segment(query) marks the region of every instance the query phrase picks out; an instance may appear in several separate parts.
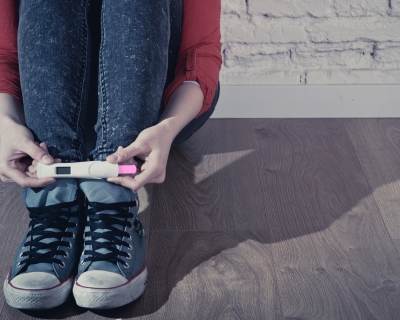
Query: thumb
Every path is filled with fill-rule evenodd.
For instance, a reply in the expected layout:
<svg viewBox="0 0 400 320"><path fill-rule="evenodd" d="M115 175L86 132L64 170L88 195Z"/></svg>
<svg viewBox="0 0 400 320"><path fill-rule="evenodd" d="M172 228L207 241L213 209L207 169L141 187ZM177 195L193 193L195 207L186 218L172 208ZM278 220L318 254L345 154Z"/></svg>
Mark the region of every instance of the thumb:
<svg viewBox="0 0 400 320"><path fill-rule="evenodd" d="M107 161L111 162L112 163L118 163L126 161L134 157L135 156L139 153L139 149L133 144L132 144L125 148L121 146L119 146L116 152L112 154L107 157Z"/></svg>
<svg viewBox="0 0 400 320"><path fill-rule="evenodd" d="M49 154L46 147L39 146L32 141L29 140L24 142L21 146L21 151L25 152L27 154L33 159L39 162L46 164L50 164L54 162L54 161L53 157Z"/></svg>

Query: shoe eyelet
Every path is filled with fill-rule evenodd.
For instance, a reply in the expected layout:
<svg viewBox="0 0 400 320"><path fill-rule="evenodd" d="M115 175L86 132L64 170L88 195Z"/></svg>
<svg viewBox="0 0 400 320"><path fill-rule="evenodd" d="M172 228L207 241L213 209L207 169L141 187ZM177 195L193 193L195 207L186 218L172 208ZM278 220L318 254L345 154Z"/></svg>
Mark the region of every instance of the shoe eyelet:
<svg viewBox="0 0 400 320"><path fill-rule="evenodd" d="M81 260L81 265L84 265L85 263L85 261L83 260Z"/></svg>
<svg viewBox="0 0 400 320"><path fill-rule="evenodd" d="M75 234L72 234L72 235L71 239L75 239Z"/></svg>
<svg viewBox="0 0 400 320"><path fill-rule="evenodd" d="M72 244L70 242L67 248L70 249L72 248Z"/></svg>
<svg viewBox="0 0 400 320"><path fill-rule="evenodd" d="M65 266L65 264L66 263L63 262L59 263L59 266L62 268L66 267Z"/></svg>
<svg viewBox="0 0 400 320"><path fill-rule="evenodd" d="M19 256L21 258L23 258L23 252L21 252Z"/></svg>
<svg viewBox="0 0 400 320"><path fill-rule="evenodd" d="M128 256L127 255L126 259L131 259L131 255L128 253L127 252Z"/></svg>
<svg viewBox="0 0 400 320"><path fill-rule="evenodd" d="M68 258L69 254L68 256L68 252L64 252L63 257Z"/></svg>
<svg viewBox="0 0 400 320"><path fill-rule="evenodd" d="M132 250L132 247L129 243L128 250Z"/></svg>
<svg viewBox="0 0 400 320"><path fill-rule="evenodd" d="M124 268L128 268L129 266L129 264L125 262L123 265Z"/></svg>
<svg viewBox="0 0 400 320"><path fill-rule="evenodd" d="M21 263L20 261L17 265L17 268L20 268L21 267Z"/></svg>

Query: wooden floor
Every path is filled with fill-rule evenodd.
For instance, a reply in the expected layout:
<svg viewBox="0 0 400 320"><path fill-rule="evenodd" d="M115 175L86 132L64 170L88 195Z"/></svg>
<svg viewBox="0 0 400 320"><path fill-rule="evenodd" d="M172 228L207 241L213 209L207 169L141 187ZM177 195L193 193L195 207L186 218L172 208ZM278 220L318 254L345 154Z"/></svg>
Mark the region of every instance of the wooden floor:
<svg viewBox="0 0 400 320"><path fill-rule="evenodd" d="M25 312L8 307L0 293L1 319L172 319L385 319L400 319L400 119L258 119L216 120L210 121L193 137L182 146L172 151L167 170L167 179L163 185L153 185L140 190L141 217L147 229L149 282L144 295L129 305L109 311L92 311L77 307L72 298L62 306L45 312ZM27 228L28 218L21 201L19 188L14 185L0 185L0 268L0 278L4 281L17 245Z"/></svg>

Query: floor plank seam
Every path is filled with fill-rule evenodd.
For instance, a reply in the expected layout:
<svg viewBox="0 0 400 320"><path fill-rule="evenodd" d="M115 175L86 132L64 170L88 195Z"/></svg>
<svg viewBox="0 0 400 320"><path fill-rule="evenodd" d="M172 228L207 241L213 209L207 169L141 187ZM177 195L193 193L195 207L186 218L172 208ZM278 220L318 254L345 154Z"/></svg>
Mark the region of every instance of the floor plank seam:
<svg viewBox="0 0 400 320"><path fill-rule="evenodd" d="M372 185L371 181L367 173L366 169L361 160L358 150L354 144L354 142L348 129L346 125L344 123L343 126L344 127L346 131L352 147L354 151L358 161L364 174L364 176L368 184L370 191L370 193L369 193L372 197L375 205L379 212L380 219L381 219L384 226L385 231L388 237L393 240L393 238L391 236L384 218L377 200L374 194L374 189ZM392 244L395 246L393 242L392 240Z"/></svg>

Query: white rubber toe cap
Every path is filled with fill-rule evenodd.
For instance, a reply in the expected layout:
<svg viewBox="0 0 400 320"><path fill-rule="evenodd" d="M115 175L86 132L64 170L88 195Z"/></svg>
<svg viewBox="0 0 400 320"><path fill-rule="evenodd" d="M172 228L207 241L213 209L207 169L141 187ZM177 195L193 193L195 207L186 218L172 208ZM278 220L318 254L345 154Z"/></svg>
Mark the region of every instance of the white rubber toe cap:
<svg viewBox="0 0 400 320"><path fill-rule="evenodd" d="M77 284L81 286L93 288L97 288L102 289L116 287L125 284L127 281L127 279L121 275L113 272L104 271L100 270L91 270L83 273L77 280Z"/></svg>
<svg viewBox="0 0 400 320"><path fill-rule="evenodd" d="M54 287L60 284L59 279L55 275L45 272L32 272L28 273L25 273L18 275L11 280L12 286L22 289L46 289Z"/></svg>

